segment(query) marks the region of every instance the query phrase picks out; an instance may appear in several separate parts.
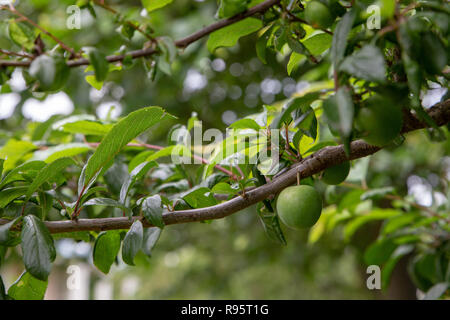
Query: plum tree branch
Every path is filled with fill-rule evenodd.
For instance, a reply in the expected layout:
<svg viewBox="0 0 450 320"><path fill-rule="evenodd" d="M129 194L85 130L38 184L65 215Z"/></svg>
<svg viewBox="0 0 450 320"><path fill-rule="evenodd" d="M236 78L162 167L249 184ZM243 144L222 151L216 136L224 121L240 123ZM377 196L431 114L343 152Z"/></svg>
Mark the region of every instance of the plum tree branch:
<svg viewBox="0 0 450 320"><path fill-rule="evenodd" d="M351 142L349 158L345 153L342 145L326 147L295 164L289 169L266 184L245 192L245 195L238 196L228 201L210 207L188 210L168 212L163 215L163 219L166 225L217 219L223 218L259 202L291 185L296 183L298 174L302 180L318 173L329 167L343 162L368 156L375 153L382 148L371 145L361 140ZM51 233L59 233L81 231L98 231L118 229L128 229L135 219L142 219L138 216L131 219L126 217L112 217L114 218L80 219L76 221L46 221L45 224ZM437 104L428 110L428 113L439 126L450 123L450 99ZM409 120L402 129L402 134L427 127L426 124L416 118ZM148 221L143 220L144 227L152 226ZM7 223L10 220L0 219L0 225Z"/></svg>
<svg viewBox="0 0 450 320"><path fill-rule="evenodd" d="M241 13L232 17L220 20L193 33L181 39L175 41L175 44L178 48L183 49L193 43L215 31L254 15L265 12L274 5L278 4L281 0L267 0ZM140 49L123 54L115 55L111 55L106 58L108 62L112 63L121 61L130 55L134 59L153 55L158 51L153 47L148 48ZM0 66L29 67L32 61L3 60L0 60ZM67 62L68 67L75 67L90 64L89 60L82 57L81 59L73 60Z"/></svg>

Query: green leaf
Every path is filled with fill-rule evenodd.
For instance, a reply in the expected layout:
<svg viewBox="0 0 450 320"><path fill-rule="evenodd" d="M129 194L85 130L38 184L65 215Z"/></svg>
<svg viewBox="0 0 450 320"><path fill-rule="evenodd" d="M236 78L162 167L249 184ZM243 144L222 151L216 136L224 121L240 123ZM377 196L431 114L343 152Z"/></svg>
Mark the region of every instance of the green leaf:
<svg viewBox="0 0 450 320"><path fill-rule="evenodd" d="M274 119L271 124L271 128L275 128L277 129L281 128L283 124L291 121L293 114L295 118L295 114L292 113L298 109L302 110L307 110L311 103L319 98L319 93L313 92L303 95L305 96L295 98L289 101L283 109L279 116Z"/></svg>
<svg viewBox="0 0 450 320"><path fill-rule="evenodd" d="M54 247L53 240L50 233L42 221L37 217L33 215L28 215L23 218L23 222L21 236L21 245L25 267L28 272L39 280L46 281L51 269L51 264L54 260L56 256L56 252Z"/></svg>
<svg viewBox="0 0 450 320"><path fill-rule="evenodd" d="M108 133L104 138L94 153L89 159L86 167L85 176L86 176L85 185L89 183L100 170L111 161L124 146L137 136L166 117L168 116L163 109L159 107L146 107L131 113L126 117L119 121Z"/></svg>
<svg viewBox="0 0 450 320"><path fill-rule="evenodd" d="M213 195L213 194L209 188L204 187L200 187L200 188L193 190L188 191L188 193L182 197L192 208L200 208L209 207L214 205L218 203L217 202Z"/></svg>
<svg viewBox="0 0 450 320"><path fill-rule="evenodd" d="M2 175L3 171L3 167L5 160L4 159L0 159L0 178Z"/></svg>
<svg viewBox="0 0 450 320"><path fill-rule="evenodd" d="M142 2L143 7L149 12L151 12L155 10L163 7L173 2L173 0L141 0Z"/></svg>
<svg viewBox="0 0 450 320"><path fill-rule="evenodd" d="M93 257L94 265L101 271L106 274L108 274L112 265L114 262L119 251L121 241L119 232L115 230L111 231L101 232L98 236L95 242L93 252Z"/></svg>
<svg viewBox="0 0 450 320"><path fill-rule="evenodd" d="M269 212L269 210L264 210L264 207L262 210L258 210L258 215L263 226L265 231L269 238L278 243L283 245L287 245L287 243L281 228L277 214L273 212Z"/></svg>
<svg viewBox="0 0 450 320"><path fill-rule="evenodd" d="M246 118L245 119L241 119L236 121L229 126L230 128L237 129L252 129L256 131L258 131L262 128L261 127L255 120Z"/></svg>
<svg viewBox="0 0 450 320"><path fill-rule="evenodd" d="M16 181L23 180L23 178L22 174L30 171L34 171L41 170L44 166L45 168L46 163L42 161L31 161L23 164L15 168L8 173L3 179L0 183L0 189L7 185L8 184Z"/></svg>
<svg viewBox="0 0 450 320"><path fill-rule="evenodd" d="M9 246L14 239L15 238L12 231L10 230L11 228L20 218L17 218L5 224L1 225L0 226L0 245L3 246Z"/></svg>
<svg viewBox="0 0 450 320"><path fill-rule="evenodd" d="M161 235L162 229L157 227L152 227L144 230L143 242L142 249L145 254L150 257L153 249Z"/></svg>
<svg viewBox="0 0 450 320"><path fill-rule="evenodd" d="M352 98L348 89L344 87L339 88L334 96L330 96L328 99L323 102L323 107L324 113L327 119L330 126L335 130L339 132L342 139L344 143L348 142L348 139L351 133L353 124L354 112L354 107L353 103Z"/></svg>
<svg viewBox="0 0 450 320"><path fill-rule="evenodd" d="M364 260L367 265L381 265L385 263L389 259L391 255L398 246L390 239L381 239L371 244L366 250L364 254Z"/></svg>
<svg viewBox="0 0 450 320"><path fill-rule="evenodd" d="M5 207L12 201L24 195L29 187L24 186L26 187L18 186L20 187L15 187L7 188L1 191L0 192L0 208L4 208Z"/></svg>
<svg viewBox="0 0 450 320"><path fill-rule="evenodd" d="M230 184L223 182L221 182L217 184L210 190L215 194L228 194L233 195L238 193L239 189L234 189Z"/></svg>
<svg viewBox="0 0 450 320"><path fill-rule="evenodd" d="M65 132L72 133L80 133L86 135L94 135L103 136L107 134L111 129L113 125L109 124L103 124L99 122L92 121L86 120L79 121L66 123L61 126L61 130Z"/></svg>
<svg viewBox="0 0 450 320"><path fill-rule="evenodd" d="M339 69L348 73L358 78L370 81L377 82L384 82L386 79L386 66L385 61L383 55L381 51L378 47L369 44L365 46L354 54L345 58L340 65Z"/></svg>
<svg viewBox="0 0 450 320"><path fill-rule="evenodd" d="M392 209L376 209L365 215L359 216L352 220L345 226L344 231L344 235L346 240L350 240L350 239L357 230L364 225L369 222L378 220L382 220L396 216L401 214L401 211L396 210Z"/></svg>
<svg viewBox="0 0 450 320"><path fill-rule="evenodd" d="M382 269L382 273L381 277L382 283L382 288L386 288L388 287L391 275L396 265L400 259L410 253L414 250L414 246L412 245L399 245L401 246L397 247L390 257L389 259L384 265Z"/></svg>
<svg viewBox="0 0 450 320"><path fill-rule="evenodd" d="M16 300L40 300L44 299L44 298L48 283L47 281L43 281L34 277L28 272L23 272L21 276L12 284L8 291L8 295L12 298Z"/></svg>
<svg viewBox="0 0 450 320"><path fill-rule="evenodd" d="M66 157L71 157L85 153L92 149L92 148L87 145L83 143L78 143L74 142L76 143L60 144L56 146L50 147L44 150L36 151L33 157L34 160L41 160L47 163L53 162L58 159Z"/></svg>
<svg viewBox="0 0 450 320"><path fill-rule="evenodd" d="M296 52L292 52L292 53L290 56L290 58L287 65L287 69L288 75L292 75L291 74L298 66L302 61L306 59L306 57L302 54L300 54Z"/></svg>
<svg viewBox="0 0 450 320"><path fill-rule="evenodd" d="M36 177L28 188L26 194L26 198L29 199L34 192L44 183L52 179L60 173L66 168L71 165L73 165L76 163L70 158L60 158L51 163L47 164L44 168L41 169Z"/></svg>
<svg viewBox="0 0 450 320"><path fill-rule="evenodd" d="M101 82L105 80L108 74L109 70L109 63L106 58L106 55L105 55L95 48L90 47L85 49L86 50L88 59L94 70L95 78L96 81Z"/></svg>
<svg viewBox="0 0 450 320"><path fill-rule="evenodd" d="M156 167L159 165L157 163L153 161L148 161L150 162L144 162L140 164L135 168L133 170L128 178L124 183L122 186L120 191L119 202L125 204L126 199L128 194L130 190L134 184L138 179L142 179L151 167L152 168Z"/></svg>
<svg viewBox="0 0 450 320"><path fill-rule="evenodd" d="M143 243L143 226L140 220L136 220L132 225L125 237L123 243L122 253L122 257L124 262L130 265L134 265L134 258L137 253L141 248Z"/></svg>
<svg viewBox="0 0 450 320"><path fill-rule="evenodd" d="M15 168L16 163L22 159L25 155L31 151L37 148L33 143L26 141L21 141L14 139L10 139L0 150L0 158L6 159L3 166L5 171L10 170Z"/></svg>
<svg viewBox="0 0 450 320"><path fill-rule="evenodd" d="M331 49L331 57L335 70L337 70L339 65L342 60L344 56L348 41L347 40L349 34L355 20L356 16L356 11L353 9L345 14L342 18L338 23L334 31Z"/></svg>
<svg viewBox="0 0 450 320"><path fill-rule="evenodd" d="M23 47L28 50L30 50L34 47L34 43L35 37L34 31L28 24L21 22L17 22L14 20L10 20L8 26L9 35L12 41L21 47Z"/></svg>
<svg viewBox="0 0 450 320"><path fill-rule="evenodd" d="M320 33L310 37L303 41L304 46L308 49L311 54L315 56L321 54L325 51L330 48L332 40L332 36L330 34L324 33Z"/></svg>
<svg viewBox="0 0 450 320"><path fill-rule="evenodd" d="M262 27L262 23L259 19L251 18L247 18L245 19L218 30L210 34L207 44L208 49L212 54L216 48L221 47L230 47L235 45L239 39L244 36L252 33L258 30Z"/></svg>
<svg viewBox="0 0 450 320"><path fill-rule="evenodd" d="M381 188L378 188L369 190L365 192L361 195L361 200L364 200L377 198L381 198L388 194L391 194L395 192L395 189L392 187L385 187Z"/></svg>
<svg viewBox="0 0 450 320"><path fill-rule="evenodd" d="M39 124L33 131L33 133L31 139L32 141L36 141L43 140L45 136L46 139L51 131L49 129L55 121L59 118L59 115L54 115L47 120Z"/></svg>
<svg viewBox="0 0 450 320"><path fill-rule="evenodd" d="M225 18L231 17L237 14L246 10L247 8L248 3L250 3L250 0L219 0L218 16L220 19Z"/></svg>
<svg viewBox="0 0 450 320"><path fill-rule="evenodd" d="M159 195L155 195L146 198L142 200L142 211L145 218L152 224L162 229L165 226L162 215L163 211L161 198Z"/></svg>

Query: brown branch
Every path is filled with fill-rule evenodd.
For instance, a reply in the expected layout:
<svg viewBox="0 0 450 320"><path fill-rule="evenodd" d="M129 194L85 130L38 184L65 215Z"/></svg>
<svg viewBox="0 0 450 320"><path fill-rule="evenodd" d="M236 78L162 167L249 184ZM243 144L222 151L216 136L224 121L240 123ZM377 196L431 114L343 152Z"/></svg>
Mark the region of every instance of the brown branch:
<svg viewBox="0 0 450 320"><path fill-rule="evenodd" d="M343 162L368 156L375 153L382 148L374 146L368 144L362 140L355 140L350 145L350 157L347 156L342 145L325 147L294 165L287 171L266 184L246 192L246 197L239 196L220 204L210 207L188 210L183 210L172 212L168 212L163 215L163 219L166 225L200 221L224 218L225 217L257 203L279 192L289 186L296 183L298 177L302 179L309 177L320 172L329 167ZM113 218L87 219L80 219L76 221L46 221L45 224L51 233L59 233L90 230L97 231L119 229L128 229L137 217L130 219L126 217L115 217ZM450 122L450 99L431 107L428 113L439 126L444 125ZM410 122L407 128L403 128L402 133L406 133L414 130L425 128L427 126L422 122L418 120L413 123ZM5 224L11 220L0 219L0 225ZM143 223L145 227L152 227L150 223L144 220Z"/></svg>
<svg viewBox="0 0 450 320"><path fill-rule="evenodd" d="M183 49L191 44L217 30L240 21L248 17L264 12L282 0L267 0L251 8L244 12L232 17L218 21L184 38L175 41L175 45L179 48ZM151 48L146 48L129 52L125 54L107 56L107 61L111 63L122 61L125 57L130 56L134 59L152 55L158 51L154 48L150 47ZM31 62L29 61L10 61L0 60L0 66L13 66L28 67ZM70 61L66 62L69 67L75 67L83 65L89 65L89 60L84 58Z"/></svg>

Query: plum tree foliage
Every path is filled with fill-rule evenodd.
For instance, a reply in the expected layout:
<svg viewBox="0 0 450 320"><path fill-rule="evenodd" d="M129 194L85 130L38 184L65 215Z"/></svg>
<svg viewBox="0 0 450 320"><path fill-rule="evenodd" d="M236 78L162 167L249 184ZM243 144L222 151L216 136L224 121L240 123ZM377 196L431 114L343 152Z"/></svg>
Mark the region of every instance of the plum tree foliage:
<svg viewBox="0 0 450 320"><path fill-rule="evenodd" d="M178 9L175 1L160 0L124 3L113 1L81 0L76 4L82 13L100 26L102 19L112 19L115 31L104 38L94 38L103 28L68 30L50 23L55 6L65 11L70 1L35 1L5 4L0 7L0 96L14 92L14 75L20 69L25 82L21 98L42 100L55 93L70 92L78 113L70 116L54 116L43 122L22 121L7 132L7 120L1 120L0 151L0 266L10 252L21 246L25 273L6 291L0 277L0 298L21 299L43 298L55 253L54 240L69 238L93 243L93 262L102 272L107 273L118 258L133 266L135 256L141 251L149 256L166 225L223 218L253 204L268 237L281 244L287 244L280 221L291 227L311 227L310 239L317 241L324 232L342 231L346 241L367 224L382 221L378 237L365 251L364 262L381 266L383 286L387 286L396 263L405 256L409 257L409 273L417 288L436 298L447 296L450 279L450 192L447 171L435 186L446 200L423 206L388 179L372 183L359 159L384 149L392 153L407 139L408 132L421 128L428 134L428 144L441 144L448 151L450 108L448 92L438 97L434 106L425 105L423 97L429 88L449 88L449 2L441 0L362 0L348 1L326 0L218 0L215 14L200 22L203 6L183 3L183 9ZM210 158L184 142L201 120L218 123L213 106L200 114L194 113L183 123L184 107L174 102L180 88L176 75L187 65L197 63L193 56L226 62L237 42L264 68L309 81L310 85L283 99L257 106L259 112L239 119L230 125L233 135L209 144ZM89 113L85 106L88 86L102 91L119 76L128 77L134 83L125 87L136 102L119 121L110 116L101 119ZM142 107L137 102L147 100L146 80L163 83L158 94L166 97L167 105ZM280 161L269 173L266 163L253 160L266 151ZM180 39L180 26L189 19L197 29ZM151 144L177 131L178 139L163 146ZM196 162L192 164L171 163L174 152ZM370 19L379 19L379 28L373 28ZM279 146L271 144L274 134L278 137ZM229 145L234 154L222 156ZM172 7L173 16L162 15ZM184 10L191 10L195 15L185 16ZM245 140L262 132L256 140ZM323 205L326 214L319 216Z"/></svg>

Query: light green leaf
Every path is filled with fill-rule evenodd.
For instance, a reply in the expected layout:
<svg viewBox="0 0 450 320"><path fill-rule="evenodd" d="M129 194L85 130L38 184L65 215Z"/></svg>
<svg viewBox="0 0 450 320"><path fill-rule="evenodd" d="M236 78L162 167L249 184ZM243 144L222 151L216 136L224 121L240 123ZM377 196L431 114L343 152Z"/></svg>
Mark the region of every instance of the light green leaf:
<svg viewBox="0 0 450 320"><path fill-rule="evenodd" d="M51 264L54 260L56 256L56 252L54 247L53 240L48 230L42 221L37 217L33 215L28 215L23 218L23 222L21 236L21 245L23 256L23 260L27 271L39 280L46 281L51 270Z"/></svg>
<svg viewBox="0 0 450 320"><path fill-rule="evenodd" d="M48 282L40 280L34 277L28 272L23 272L21 276L12 284L8 291L8 295L12 298L16 300L40 300L44 299L45 293L47 288Z"/></svg>
<svg viewBox="0 0 450 320"><path fill-rule="evenodd" d="M142 2L143 7L148 11L146 12L151 12L158 9L163 7L173 2L173 0L141 0Z"/></svg>
<svg viewBox="0 0 450 320"><path fill-rule="evenodd" d="M122 252L122 257L124 262L130 265L134 265L134 258L137 253L141 248L143 243L143 226L140 220L136 220L132 225L124 238Z"/></svg>
<svg viewBox="0 0 450 320"><path fill-rule="evenodd" d="M212 53L216 48L221 47L230 47L235 45L239 39L244 36L252 33L258 30L262 27L262 23L259 19L251 18L247 18L245 19L218 30L210 34L207 44L208 50Z"/></svg>
<svg viewBox="0 0 450 320"><path fill-rule="evenodd" d="M332 40L332 36L330 34L324 33L320 33L312 36L303 41L304 46L308 49L311 54L315 56L321 54L325 51L330 48Z"/></svg>
<svg viewBox="0 0 450 320"><path fill-rule="evenodd" d="M378 220L382 220L396 216L402 212L394 209L376 209L365 215L359 216L347 223L344 229L344 235L346 240L350 240L350 239L357 230L364 225L369 222Z"/></svg>
<svg viewBox="0 0 450 320"><path fill-rule="evenodd" d="M33 143L26 141L22 141L11 139L0 149L0 158L6 159L4 163L4 170L7 171L13 169L18 161L22 159L24 155L37 148Z"/></svg>
<svg viewBox="0 0 450 320"><path fill-rule="evenodd" d="M245 119L241 119L236 121L229 126L230 128L237 129L252 129L256 131L259 131L261 128L255 120L246 118Z"/></svg>
<svg viewBox="0 0 450 320"><path fill-rule="evenodd" d="M80 120L82 121L70 122L65 124L61 126L62 131L70 133L80 133L86 135L94 135L103 136L107 134L111 129L114 126L110 124L103 124L99 122L92 121L86 120Z"/></svg>
<svg viewBox="0 0 450 320"><path fill-rule="evenodd" d="M14 20L10 20L8 26L9 35L12 41L21 47L24 47L25 49L30 50L34 47L34 43L35 37L34 30L27 24L23 22L18 22Z"/></svg>
<svg viewBox="0 0 450 320"><path fill-rule="evenodd" d="M212 193L211 190L205 187L201 187L192 191L190 190L187 194L183 196L183 200L184 200L193 208L200 208L209 207L214 205L218 203L217 202Z"/></svg>
<svg viewBox="0 0 450 320"><path fill-rule="evenodd" d="M120 245L121 241L120 237L120 233L115 230L111 231L101 232L98 236L95 242L93 252L93 257L94 265L101 271L106 274L108 274L112 265L113 264L120 249Z"/></svg>
<svg viewBox="0 0 450 320"><path fill-rule="evenodd" d="M86 167L85 176L86 174L85 184L88 184L91 180L103 167L109 163L124 146L137 136L166 117L168 116L163 109L159 107L146 107L131 113L126 117L119 121L108 133L104 138L93 155L89 159Z"/></svg>
<svg viewBox="0 0 450 320"><path fill-rule="evenodd" d="M76 163L70 158L60 158L51 163L47 164L45 167L40 170L38 174L29 187L26 193L26 198L29 199L34 192L44 183L52 179L70 165L74 165Z"/></svg>

